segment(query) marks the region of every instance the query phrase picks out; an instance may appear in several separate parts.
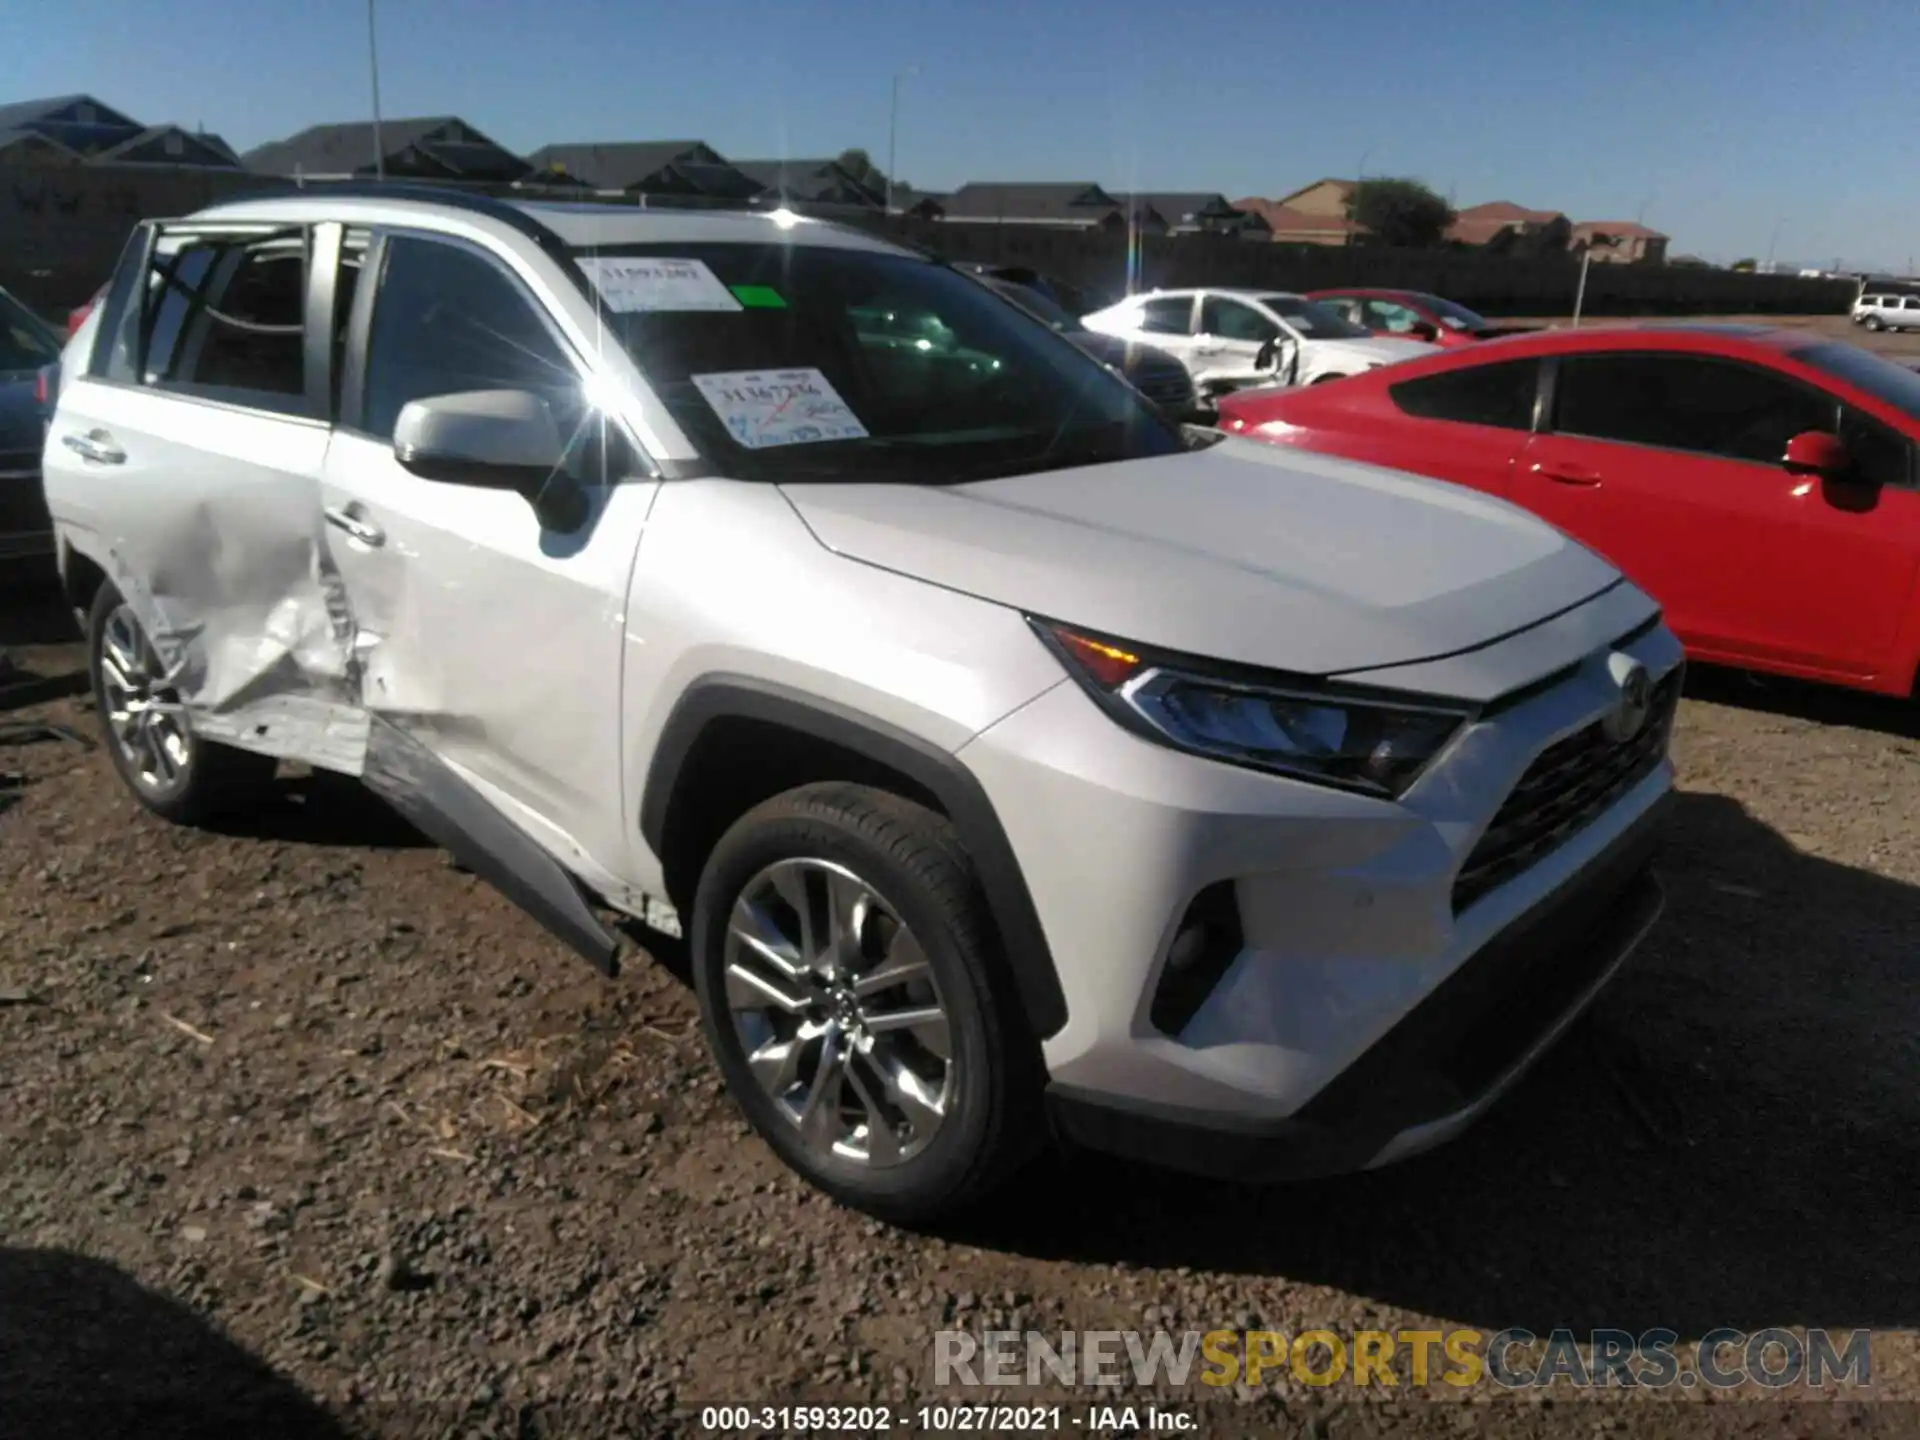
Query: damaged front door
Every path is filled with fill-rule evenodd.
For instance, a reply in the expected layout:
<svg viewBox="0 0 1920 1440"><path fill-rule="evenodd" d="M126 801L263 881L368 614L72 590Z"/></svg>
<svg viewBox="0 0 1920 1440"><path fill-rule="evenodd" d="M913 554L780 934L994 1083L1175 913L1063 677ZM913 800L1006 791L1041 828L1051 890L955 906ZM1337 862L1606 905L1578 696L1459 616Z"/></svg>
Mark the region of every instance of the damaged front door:
<svg viewBox="0 0 1920 1440"><path fill-rule="evenodd" d="M343 336L339 422L326 463L322 499L331 545L351 597L361 695L376 721L395 726L456 772L580 877L618 899L630 843L620 799L620 691L626 593L654 484L619 426L587 402L587 369L519 278L494 254L450 237L400 233L347 239L343 282L353 285ZM551 417L556 466L517 485L504 485L486 455L469 454L470 465L422 464L397 453L396 428L410 403L439 401L448 415L511 413L530 423Z"/></svg>
<svg viewBox="0 0 1920 1440"><path fill-rule="evenodd" d="M304 323L314 238L308 226L183 223L143 227L128 249L92 363L63 393L47 461L77 532L73 542L99 564L142 623L198 734L240 747L358 773L365 737L363 718L347 683L348 637L340 579L330 560L321 519L320 480L328 443L324 366L314 365Z"/></svg>

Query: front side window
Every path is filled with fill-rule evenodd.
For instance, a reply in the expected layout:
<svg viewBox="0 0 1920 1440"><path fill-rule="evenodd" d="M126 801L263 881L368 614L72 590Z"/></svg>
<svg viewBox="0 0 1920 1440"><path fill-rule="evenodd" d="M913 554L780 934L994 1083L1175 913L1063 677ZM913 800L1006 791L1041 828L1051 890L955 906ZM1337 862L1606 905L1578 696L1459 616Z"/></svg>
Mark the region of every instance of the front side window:
<svg viewBox="0 0 1920 1440"><path fill-rule="evenodd" d="M408 236L388 239L368 340L360 429L383 439L392 436L401 410L411 401L464 392L506 389L532 392L548 402L564 435L578 426L587 409L578 373L529 296L512 277L491 260L463 246Z"/></svg>
<svg viewBox="0 0 1920 1440"><path fill-rule="evenodd" d="M1308 339L1368 338L1369 331L1349 321L1322 304L1289 294L1269 294L1259 297L1263 305L1296 333Z"/></svg>
<svg viewBox="0 0 1920 1440"><path fill-rule="evenodd" d="M1200 328L1201 333L1222 339L1262 344L1283 334L1277 324L1243 302L1221 297L1208 297L1203 301Z"/></svg>
<svg viewBox="0 0 1920 1440"><path fill-rule="evenodd" d="M1891 427L1850 405L1843 407L1838 434L1852 464L1853 473L1861 480L1887 486L1906 487L1912 484L1912 447L1907 438Z"/></svg>
<svg viewBox="0 0 1920 1440"><path fill-rule="evenodd" d="M1915 420L1920 420L1920 373L1857 346L1838 342L1823 342L1793 349L1790 353L1792 358L1859 389Z"/></svg>
<svg viewBox="0 0 1920 1440"><path fill-rule="evenodd" d="M169 230L157 236L144 275L127 297L105 364L106 378L287 414L305 414L308 408L303 322L309 238L302 229L237 234Z"/></svg>
<svg viewBox="0 0 1920 1440"><path fill-rule="evenodd" d="M1408 334L1422 323L1422 318L1411 308L1395 302L1376 299L1366 302L1364 320L1369 327L1395 334Z"/></svg>
<svg viewBox="0 0 1920 1440"><path fill-rule="evenodd" d="M1058 334L961 273L915 256L782 242L623 246L586 254L582 265L608 298L602 317L703 456L728 475L754 480L868 480L951 483L1180 452L1186 443L1133 388ZM631 288L636 273L658 278L669 259L678 285L693 285L702 309L662 292L643 309Z"/></svg>
<svg viewBox="0 0 1920 1440"><path fill-rule="evenodd" d="M1838 407L1832 398L1772 372L1741 363L1686 355L1609 354L1572 357L1560 362L1555 388L1555 429L1565 434L1651 446L1758 463L1777 464L1792 436L1811 430L1833 432Z"/></svg>
<svg viewBox="0 0 1920 1440"><path fill-rule="evenodd" d="M1421 296L1422 303L1446 325L1451 329L1465 331L1479 331L1490 327L1486 318L1466 307L1439 297L1431 296Z"/></svg>
<svg viewBox="0 0 1920 1440"><path fill-rule="evenodd" d="M1539 377L1539 362L1531 359L1467 366L1389 386L1389 396L1404 414L1421 418L1517 430L1532 429Z"/></svg>
<svg viewBox="0 0 1920 1440"><path fill-rule="evenodd" d="M1191 295L1147 300L1141 307L1141 329L1150 333L1174 335L1185 335L1191 333L1193 302Z"/></svg>

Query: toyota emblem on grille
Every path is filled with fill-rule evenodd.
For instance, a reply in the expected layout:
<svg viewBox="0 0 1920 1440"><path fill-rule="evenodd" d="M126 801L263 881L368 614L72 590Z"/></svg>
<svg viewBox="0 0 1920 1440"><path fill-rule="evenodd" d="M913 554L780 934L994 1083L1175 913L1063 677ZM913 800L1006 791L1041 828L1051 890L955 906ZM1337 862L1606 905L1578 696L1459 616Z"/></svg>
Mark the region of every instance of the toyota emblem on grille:
<svg viewBox="0 0 1920 1440"><path fill-rule="evenodd" d="M1623 743L1636 737L1645 726L1652 708L1652 684L1646 667L1630 656L1616 652L1609 660L1609 673L1619 688L1620 696L1617 706L1602 722L1603 731L1614 743Z"/></svg>

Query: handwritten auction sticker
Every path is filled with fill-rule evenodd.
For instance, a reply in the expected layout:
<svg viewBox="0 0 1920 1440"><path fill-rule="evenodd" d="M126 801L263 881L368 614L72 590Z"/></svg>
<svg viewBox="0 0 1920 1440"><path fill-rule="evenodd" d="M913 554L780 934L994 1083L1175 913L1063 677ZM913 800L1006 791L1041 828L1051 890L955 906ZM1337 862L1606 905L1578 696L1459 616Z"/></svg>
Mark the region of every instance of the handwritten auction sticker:
<svg viewBox="0 0 1920 1440"><path fill-rule="evenodd" d="M865 438L869 433L820 371L814 368L696 375L689 377L737 443L750 449Z"/></svg>
<svg viewBox="0 0 1920 1440"><path fill-rule="evenodd" d="M740 311L743 305L701 260L654 257L616 257L598 256L583 258L581 266L608 309L619 313L673 311Z"/></svg>

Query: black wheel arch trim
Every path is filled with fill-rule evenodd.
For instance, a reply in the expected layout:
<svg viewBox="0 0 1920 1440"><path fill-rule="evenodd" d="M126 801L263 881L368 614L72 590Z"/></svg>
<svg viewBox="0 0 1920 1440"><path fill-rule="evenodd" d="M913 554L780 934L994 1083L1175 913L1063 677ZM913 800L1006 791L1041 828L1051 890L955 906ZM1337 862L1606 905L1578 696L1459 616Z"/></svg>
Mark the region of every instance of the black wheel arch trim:
<svg viewBox="0 0 1920 1440"><path fill-rule="evenodd" d="M781 727L866 755L921 785L938 800L971 856L1028 1022L1037 1038L1046 1039L1064 1026L1068 1011L1055 964L1024 876L992 802L974 775L956 756L892 724L777 683L734 674L712 674L692 682L680 696L661 731L644 785L638 824L645 842L662 860L685 763L709 725L721 720L749 720Z"/></svg>

